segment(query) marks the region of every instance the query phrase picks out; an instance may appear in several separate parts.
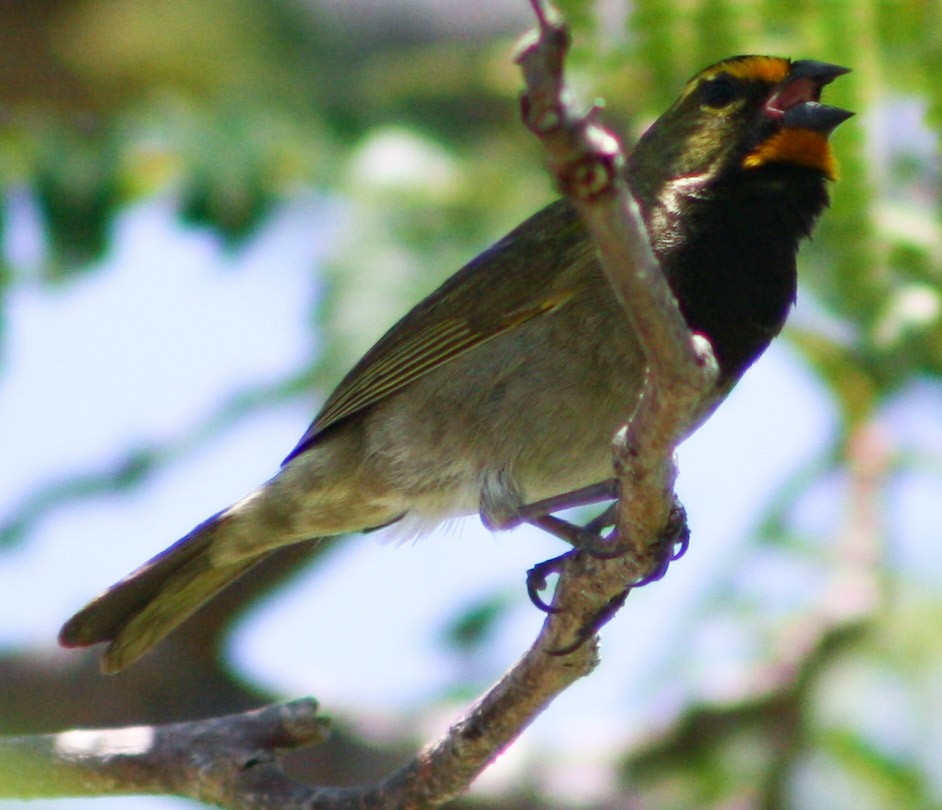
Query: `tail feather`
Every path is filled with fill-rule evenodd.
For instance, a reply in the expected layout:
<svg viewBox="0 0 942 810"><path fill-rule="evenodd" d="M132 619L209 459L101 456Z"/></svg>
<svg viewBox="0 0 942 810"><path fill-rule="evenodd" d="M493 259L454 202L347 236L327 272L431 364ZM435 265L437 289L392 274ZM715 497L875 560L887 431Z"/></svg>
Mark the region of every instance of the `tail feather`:
<svg viewBox="0 0 942 810"><path fill-rule="evenodd" d="M102 660L102 670L107 673L117 672L134 662L222 589L260 561L264 554L223 564L214 559L211 550L214 539L225 518L216 515L203 522L186 536L101 594L65 623L59 634L60 644L67 647L83 647L110 641Z"/></svg>

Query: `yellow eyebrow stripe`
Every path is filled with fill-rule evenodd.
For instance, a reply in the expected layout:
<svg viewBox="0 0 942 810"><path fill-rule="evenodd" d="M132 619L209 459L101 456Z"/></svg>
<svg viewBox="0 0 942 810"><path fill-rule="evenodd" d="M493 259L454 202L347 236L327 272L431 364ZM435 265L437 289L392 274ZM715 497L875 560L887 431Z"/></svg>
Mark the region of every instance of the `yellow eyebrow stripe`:
<svg viewBox="0 0 942 810"><path fill-rule="evenodd" d="M719 63L711 70L701 75L699 79L709 79L722 73L746 80L758 80L771 84L776 84L784 80L789 74L791 67L790 61L781 57L758 56L752 56L745 58L735 58Z"/></svg>
<svg viewBox="0 0 942 810"><path fill-rule="evenodd" d="M691 95L703 82L708 81L721 74L726 74L736 78L748 81L759 81L773 86L786 79L791 69L791 61L782 57L759 56L735 57L716 64L709 70L703 72L689 81L682 94L680 101Z"/></svg>

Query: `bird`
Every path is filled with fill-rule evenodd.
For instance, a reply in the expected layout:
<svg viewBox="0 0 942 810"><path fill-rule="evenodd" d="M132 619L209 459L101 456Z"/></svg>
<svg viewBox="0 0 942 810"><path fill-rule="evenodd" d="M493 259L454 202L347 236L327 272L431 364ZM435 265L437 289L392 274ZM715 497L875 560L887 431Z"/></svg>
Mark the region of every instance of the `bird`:
<svg viewBox="0 0 942 810"><path fill-rule="evenodd" d="M604 274L595 248L573 205L563 197L543 208L463 267L398 321L341 380L305 433L270 480L220 512L91 601L64 624L58 639L65 648L107 643L101 670L117 673L142 656L214 595L279 547L311 539L365 531L397 523L408 532L422 532L451 517L476 514L490 527L511 526L527 505L612 480L610 441L636 405L646 368L642 347ZM702 424L782 328L797 295L797 250L829 203L828 183L836 178L836 163L828 138L853 112L821 103L822 88L849 70L826 62L744 54L724 59L691 78L675 101L641 136L625 162L625 179L640 208L651 246L691 331L709 339L719 368L718 379L687 427L686 436Z"/></svg>

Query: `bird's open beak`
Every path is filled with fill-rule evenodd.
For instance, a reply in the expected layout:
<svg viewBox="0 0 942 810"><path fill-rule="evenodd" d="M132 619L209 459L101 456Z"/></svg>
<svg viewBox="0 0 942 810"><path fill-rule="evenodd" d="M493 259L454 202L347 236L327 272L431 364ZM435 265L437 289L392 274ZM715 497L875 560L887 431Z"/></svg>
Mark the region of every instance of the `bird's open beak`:
<svg viewBox="0 0 942 810"><path fill-rule="evenodd" d="M841 123L855 114L845 109L820 103L822 88L838 77L847 73L850 69L827 63L810 60L801 60L792 63L790 72L766 104L766 112L773 119L779 121L784 128L813 130L827 136Z"/></svg>

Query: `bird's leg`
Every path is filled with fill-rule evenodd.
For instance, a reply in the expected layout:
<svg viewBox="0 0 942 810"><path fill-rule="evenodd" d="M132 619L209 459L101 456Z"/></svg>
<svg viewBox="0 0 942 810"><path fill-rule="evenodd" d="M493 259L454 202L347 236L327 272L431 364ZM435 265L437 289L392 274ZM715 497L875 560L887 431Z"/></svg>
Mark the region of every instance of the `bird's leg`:
<svg viewBox="0 0 942 810"><path fill-rule="evenodd" d="M506 479L496 476L482 489L481 508L482 520L491 528L507 529L525 522L536 526L577 548L599 557L617 556L600 535L603 528L613 525L615 513L614 504L584 526L579 526L556 516L552 512L618 498L617 480L612 479L546 499L526 504L512 505L493 496L497 493L506 494L508 490Z"/></svg>
<svg viewBox="0 0 942 810"><path fill-rule="evenodd" d="M516 517L519 522L530 522L533 518L570 508L589 505L603 501L616 499L618 495L618 484L616 479L610 479L595 484L538 501L523 505L517 508Z"/></svg>
<svg viewBox="0 0 942 810"><path fill-rule="evenodd" d="M526 522L536 526L574 546L572 551L535 565L527 573L527 591L532 602L541 610L551 613L552 609L538 594L547 587L548 577L561 571L567 559L581 550L600 556L612 555L612 549L607 545L603 548L602 529L613 524L615 505L611 505L600 515L582 527L551 514L555 511L617 498L617 481L613 479L525 505L522 496L509 474L502 470L485 475L483 479L479 506L482 522L490 529L508 529Z"/></svg>
<svg viewBox="0 0 942 810"><path fill-rule="evenodd" d="M519 519L538 527L599 559L608 559L620 556L623 551L611 536L602 537L603 529L614 526L617 513L617 503L612 503L602 512L582 527L549 513L557 510L581 506L618 498L618 484L615 478L577 490L525 505L516 511Z"/></svg>

